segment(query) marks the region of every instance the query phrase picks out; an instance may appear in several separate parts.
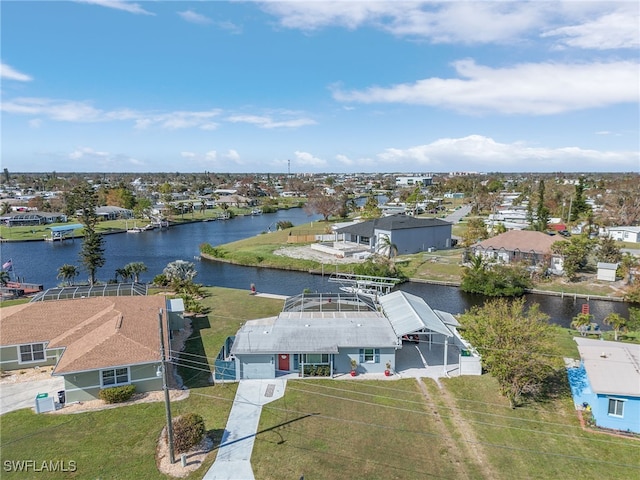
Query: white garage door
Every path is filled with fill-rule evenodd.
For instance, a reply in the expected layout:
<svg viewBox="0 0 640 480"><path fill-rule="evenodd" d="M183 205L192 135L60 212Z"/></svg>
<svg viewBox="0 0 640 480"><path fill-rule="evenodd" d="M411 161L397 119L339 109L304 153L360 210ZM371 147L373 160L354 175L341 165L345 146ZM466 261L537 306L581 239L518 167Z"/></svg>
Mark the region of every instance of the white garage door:
<svg viewBox="0 0 640 480"><path fill-rule="evenodd" d="M241 368L241 379L262 379L275 378L275 369L272 355L254 355L250 357L242 359Z"/></svg>

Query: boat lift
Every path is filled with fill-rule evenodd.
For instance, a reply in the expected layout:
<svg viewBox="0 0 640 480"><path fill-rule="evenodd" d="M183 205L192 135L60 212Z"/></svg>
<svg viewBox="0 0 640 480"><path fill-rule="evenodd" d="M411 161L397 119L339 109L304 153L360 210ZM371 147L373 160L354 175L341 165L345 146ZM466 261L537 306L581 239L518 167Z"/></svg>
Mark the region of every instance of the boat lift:
<svg viewBox="0 0 640 480"><path fill-rule="evenodd" d="M335 272L329 277L328 281L332 283L340 283L340 290L351 293L357 293L369 296L375 298L388 294L392 288L401 282L399 278L370 276Z"/></svg>

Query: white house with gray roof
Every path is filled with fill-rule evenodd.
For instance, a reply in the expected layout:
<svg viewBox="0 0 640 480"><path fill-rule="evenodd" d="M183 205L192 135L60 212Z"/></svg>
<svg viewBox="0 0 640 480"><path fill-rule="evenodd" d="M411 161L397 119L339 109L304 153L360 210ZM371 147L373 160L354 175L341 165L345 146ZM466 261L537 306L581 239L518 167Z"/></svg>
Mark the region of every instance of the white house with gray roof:
<svg viewBox="0 0 640 480"><path fill-rule="evenodd" d="M457 322L452 315L432 310L422 298L398 290L376 300L359 294L303 294L288 298L282 311L278 316L246 321L235 336L228 339L215 362L215 377L219 380L264 379L295 373L299 376L331 376L348 374L352 369L352 362L357 363L356 374L382 374L388 369L396 372L412 367L425 367L424 356L430 352L437 357L431 363L438 366L443 376L454 370L460 372L458 365L462 351L471 351L470 346L456 333ZM479 356L469 354L465 361L480 364ZM403 348L413 351L413 357L398 354ZM481 369L465 368L466 374L479 374ZM414 365L417 358L424 360L418 365Z"/></svg>

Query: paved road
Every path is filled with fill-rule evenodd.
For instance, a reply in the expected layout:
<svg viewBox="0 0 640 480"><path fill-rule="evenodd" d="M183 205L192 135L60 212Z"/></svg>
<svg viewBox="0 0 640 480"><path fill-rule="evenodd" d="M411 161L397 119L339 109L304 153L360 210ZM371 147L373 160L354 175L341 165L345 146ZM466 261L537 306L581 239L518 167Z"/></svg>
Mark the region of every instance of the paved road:
<svg viewBox="0 0 640 480"><path fill-rule="evenodd" d="M61 377L42 380L38 380L13 383L4 383L0 384L0 415L12 411L24 408L34 408L36 396L40 393L47 393L57 401L57 392L64 389L64 379Z"/></svg>
<svg viewBox="0 0 640 480"><path fill-rule="evenodd" d="M462 218L471 212L472 207L468 205L463 206L444 218L445 221L451 222L455 224L459 222Z"/></svg>

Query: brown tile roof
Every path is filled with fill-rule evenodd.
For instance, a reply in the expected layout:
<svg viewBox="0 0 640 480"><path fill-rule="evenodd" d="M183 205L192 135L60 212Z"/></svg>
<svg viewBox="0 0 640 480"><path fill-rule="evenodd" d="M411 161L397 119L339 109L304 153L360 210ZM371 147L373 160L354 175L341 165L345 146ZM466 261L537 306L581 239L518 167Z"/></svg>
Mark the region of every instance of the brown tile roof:
<svg viewBox="0 0 640 480"><path fill-rule="evenodd" d="M0 309L0 346L49 341L47 348L66 347L55 369L55 373L65 373L155 361L159 360L158 311L165 308L165 298L161 296L136 297L99 297L30 303L16 308L11 307Z"/></svg>
<svg viewBox="0 0 640 480"><path fill-rule="evenodd" d="M552 236L545 233L536 231L515 230L511 230L473 245L472 248L481 248L486 250L492 248L495 250L503 249L509 251L534 252L540 254L546 254L551 253L551 245L563 239L556 236Z"/></svg>

